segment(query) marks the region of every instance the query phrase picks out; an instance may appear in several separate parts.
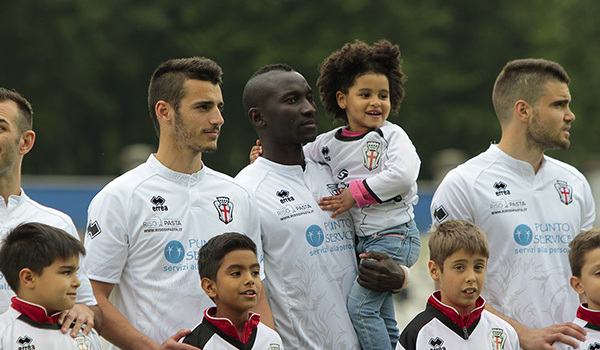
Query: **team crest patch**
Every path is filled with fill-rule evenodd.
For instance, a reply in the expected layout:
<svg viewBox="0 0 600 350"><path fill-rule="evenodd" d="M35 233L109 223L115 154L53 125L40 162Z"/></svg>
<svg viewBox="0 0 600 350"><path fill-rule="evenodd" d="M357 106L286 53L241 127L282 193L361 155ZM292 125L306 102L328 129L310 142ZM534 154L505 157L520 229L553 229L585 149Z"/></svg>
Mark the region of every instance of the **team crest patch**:
<svg viewBox="0 0 600 350"><path fill-rule="evenodd" d="M213 203L219 215L219 219L224 223L227 224L233 221L233 212L234 206L228 197L216 197L216 199Z"/></svg>
<svg viewBox="0 0 600 350"><path fill-rule="evenodd" d="M506 339L506 333L504 333L503 329L499 328L492 328L492 331L490 332L491 344L491 349L494 350L503 350Z"/></svg>
<svg viewBox="0 0 600 350"><path fill-rule="evenodd" d="M269 350L280 350L280 345L275 343L271 343L269 346Z"/></svg>
<svg viewBox="0 0 600 350"><path fill-rule="evenodd" d="M75 338L74 341L78 350L90 350L92 349L92 345L90 340L83 336L79 336Z"/></svg>
<svg viewBox="0 0 600 350"><path fill-rule="evenodd" d="M92 239L94 238L102 232L102 231L97 221L92 222L94 223L91 222L88 224L87 231L88 236Z"/></svg>
<svg viewBox="0 0 600 350"><path fill-rule="evenodd" d="M370 141L362 148L363 154L363 164L367 169L372 170L378 167L381 156L381 143L374 141Z"/></svg>
<svg viewBox="0 0 600 350"><path fill-rule="evenodd" d="M444 342L441 338L437 337L435 338L430 338L429 342L427 343L431 346L430 350L445 350L447 349L443 346Z"/></svg>
<svg viewBox="0 0 600 350"><path fill-rule="evenodd" d="M558 180L557 181L554 185L554 186L557 191L559 195L560 200L566 205L568 205L573 202L572 201L572 188L566 181Z"/></svg>

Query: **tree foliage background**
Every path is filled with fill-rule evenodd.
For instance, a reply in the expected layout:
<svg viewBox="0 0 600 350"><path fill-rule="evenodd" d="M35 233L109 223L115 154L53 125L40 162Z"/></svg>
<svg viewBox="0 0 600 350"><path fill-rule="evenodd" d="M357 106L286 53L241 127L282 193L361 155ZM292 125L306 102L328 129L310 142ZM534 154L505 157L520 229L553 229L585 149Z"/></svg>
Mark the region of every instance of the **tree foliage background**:
<svg viewBox="0 0 600 350"><path fill-rule="evenodd" d="M252 73L266 63L285 62L297 68L315 88L319 65L326 56L347 42L360 39L370 43L384 38L400 45L407 77L406 96L398 116L392 119L407 131L422 158L421 178L431 178L432 155L444 148L459 148L472 156L486 149L490 142L499 140L500 130L491 105L491 91L495 77L508 60L527 57L541 57L560 62L571 75L572 109L578 117L573 126L571 150L551 154L583 169L595 159L600 139L596 134L600 127L596 93L600 91L600 28L596 23L600 2L593 0L510 0L488 1L456 0L303 0L229 0L213 1L24 0L4 2L1 23L0 86L17 89L33 103L35 112L36 145L25 161L24 172L28 174L115 175L119 173L119 152L127 145L137 143L156 145L157 140L148 115L145 95L149 77L159 62L175 57L208 56L224 68L225 123L219 142L219 151L204 158L209 166L234 176L247 162L248 152L256 137L242 110L241 95L245 82ZM320 131L330 130L333 126L321 107Z"/></svg>

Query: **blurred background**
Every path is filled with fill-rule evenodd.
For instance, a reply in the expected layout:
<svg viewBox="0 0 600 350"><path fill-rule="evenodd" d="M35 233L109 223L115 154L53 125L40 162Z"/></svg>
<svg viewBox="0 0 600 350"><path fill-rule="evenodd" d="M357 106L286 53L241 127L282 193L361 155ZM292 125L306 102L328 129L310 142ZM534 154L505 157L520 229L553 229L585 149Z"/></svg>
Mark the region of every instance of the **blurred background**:
<svg viewBox="0 0 600 350"><path fill-rule="evenodd" d="M400 46L407 78L405 98L399 114L390 119L407 130L421 157L420 202L416 209L418 225L425 231L429 225L429 201L437 183L450 167L485 150L491 142L500 140L500 129L491 104L491 91L495 78L507 61L518 58L539 57L557 61L565 67L571 78L572 108L577 118L571 130L571 149L548 154L576 166L590 177L593 188L597 182L600 118L596 118L600 88L600 28L597 24L600 2L595 0L500 0L496 1L448 0L250 0L193 1L149 0L24 0L3 2L1 22L0 86L18 90L33 104L36 145L24 161L24 189L32 198L71 214L80 230L84 230L87 205L95 193L106 183L156 150L157 139L148 116L146 93L149 77L158 64L170 58L207 55L221 65L224 71L225 122L216 153L203 157L208 166L233 176L248 163L248 153L257 138L242 110L241 96L245 81L264 64L283 62L297 68L314 88L322 60L345 43L358 39L371 43L385 38ZM320 129L324 132L334 127L320 107Z"/></svg>

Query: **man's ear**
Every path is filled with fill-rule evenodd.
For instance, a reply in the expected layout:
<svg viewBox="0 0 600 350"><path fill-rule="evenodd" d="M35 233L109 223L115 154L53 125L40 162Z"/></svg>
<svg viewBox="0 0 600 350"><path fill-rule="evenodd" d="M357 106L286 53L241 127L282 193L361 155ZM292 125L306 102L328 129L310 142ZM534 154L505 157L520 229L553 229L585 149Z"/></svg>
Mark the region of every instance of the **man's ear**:
<svg viewBox="0 0 600 350"><path fill-rule="evenodd" d="M336 94L336 98L338 105L341 109L345 110L347 106L346 95L341 91L337 91Z"/></svg>
<svg viewBox="0 0 600 350"><path fill-rule="evenodd" d="M28 153L32 148L34 144L35 140L35 132L32 130L25 130L27 131L23 132L20 138L19 143L19 153L20 155L24 155Z"/></svg>
<svg viewBox="0 0 600 350"><path fill-rule="evenodd" d="M28 289L33 289L35 288L36 278L37 274L36 274L29 268L22 268L19 273L20 285Z"/></svg>
<svg viewBox="0 0 600 350"><path fill-rule="evenodd" d="M155 108L155 113L160 124L161 122L164 123L170 124L172 121L173 116L174 118L174 110L172 106L168 102L161 100L160 100L156 103Z"/></svg>
<svg viewBox="0 0 600 350"><path fill-rule="evenodd" d="M262 111L259 107L251 107L248 111L248 116L253 126L259 127L263 127L266 125L266 121L264 117L264 115Z"/></svg>
<svg viewBox="0 0 600 350"><path fill-rule="evenodd" d="M213 299L217 297L216 282L206 277L205 277L201 279L201 286L204 291L209 297L213 298Z"/></svg>
<svg viewBox="0 0 600 350"><path fill-rule="evenodd" d="M527 102L523 100L518 100L514 105L514 113L521 122L528 124L530 121L533 113L533 109L531 105Z"/></svg>

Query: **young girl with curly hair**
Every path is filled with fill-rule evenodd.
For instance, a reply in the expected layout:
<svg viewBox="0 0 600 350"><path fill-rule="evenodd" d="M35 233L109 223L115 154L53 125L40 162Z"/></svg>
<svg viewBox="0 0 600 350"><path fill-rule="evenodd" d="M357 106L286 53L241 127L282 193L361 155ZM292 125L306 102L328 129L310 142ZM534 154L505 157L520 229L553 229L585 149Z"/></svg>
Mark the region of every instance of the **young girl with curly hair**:
<svg viewBox="0 0 600 350"><path fill-rule="evenodd" d="M401 265L410 267L416 262L420 251L420 235L414 220L413 206L417 201L417 179L420 167L420 160L413 145L405 131L399 126L388 121L389 115L398 111L404 95L404 75L401 70L400 49L386 40L370 45L357 40L353 43L348 43L325 59L317 83L322 101L327 112L347 125L318 136L316 140L303 147L306 157L329 166L340 190L339 195L323 198L318 202L322 209L334 211L332 218L348 209L353 218L357 240L357 251L365 258L381 256L370 252L386 253ZM399 334L396 324L392 296L390 292L375 292L361 286L355 281L348 299L348 309L363 350L395 349Z"/></svg>

